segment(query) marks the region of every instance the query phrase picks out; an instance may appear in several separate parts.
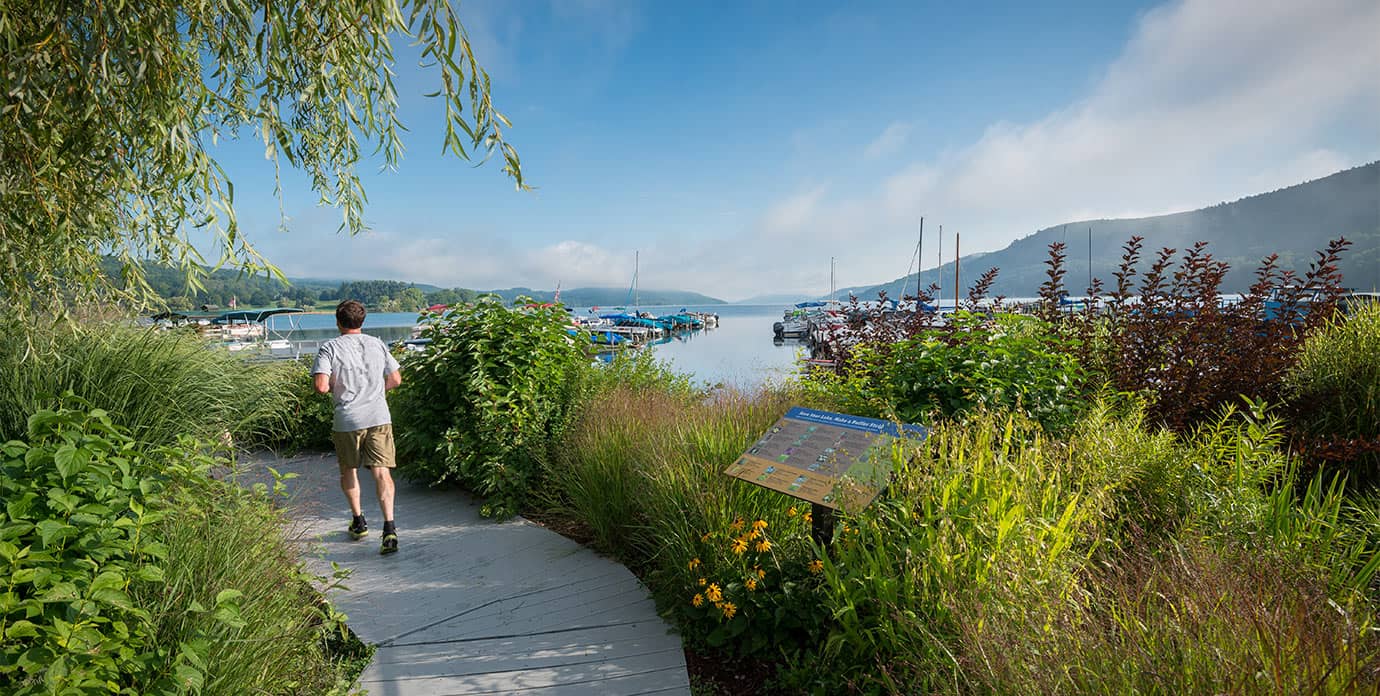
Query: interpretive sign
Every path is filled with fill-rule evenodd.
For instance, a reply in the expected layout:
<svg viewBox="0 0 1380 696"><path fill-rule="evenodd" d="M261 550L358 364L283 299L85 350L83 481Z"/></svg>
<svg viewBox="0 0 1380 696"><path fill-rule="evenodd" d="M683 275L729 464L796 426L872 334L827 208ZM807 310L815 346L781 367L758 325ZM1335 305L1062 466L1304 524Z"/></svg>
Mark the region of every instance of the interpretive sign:
<svg viewBox="0 0 1380 696"><path fill-rule="evenodd" d="M887 483L892 471L891 447L897 439L922 440L928 435L925 427L916 425L899 426L889 421L818 410L793 407L724 472L728 475L805 500L834 509L845 507L856 510L870 503Z"/></svg>

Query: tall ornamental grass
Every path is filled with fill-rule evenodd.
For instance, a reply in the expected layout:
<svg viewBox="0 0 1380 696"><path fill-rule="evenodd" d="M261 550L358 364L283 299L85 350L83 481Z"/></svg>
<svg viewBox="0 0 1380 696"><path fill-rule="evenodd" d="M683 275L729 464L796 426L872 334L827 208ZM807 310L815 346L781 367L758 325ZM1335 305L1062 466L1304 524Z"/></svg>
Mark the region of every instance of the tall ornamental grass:
<svg viewBox="0 0 1380 696"><path fill-rule="evenodd" d="M1380 653L1375 634L1373 593L1380 548L1356 520L1339 481L1316 476L1303 485L1282 453L1281 424L1261 413L1227 410L1188 439L1146 429L1143 410L1099 407L1087 413L1067 439L1050 440L1032 426L984 417L936 428L927 444L897 459L896 477L885 498L846 520L824 565L827 606L834 619L817 657L802 661L789 677L799 687L827 691L845 688L896 693L1273 693L1371 683Z"/></svg>
<svg viewBox="0 0 1380 696"><path fill-rule="evenodd" d="M1362 305L1352 316L1338 316L1304 343L1296 364L1286 377L1285 391L1302 444L1314 456L1342 464L1355 480L1371 484L1380 482L1380 303Z"/></svg>
<svg viewBox="0 0 1380 696"><path fill-rule="evenodd" d="M10 367L0 372L0 439L24 436L28 416L39 410L56 408L67 391L93 407L104 409L118 425L128 428L139 441L152 444L171 444L182 434L215 440L227 433L242 443L279 439L292 423L290 417L299 402L290 385L293 378L286 364L249 364L229 351L211 349L205 341L192 334L140 328L114 323L81 325L55 325L26 332L18 328L0 329L0 361Z"/></svg>
<svg viewBox="0 0 1380 696"><path fill-rule="evenodd" d="M689 644L721 648L731 653L773 655L808 641L811 629L823 619L813 595L817 583L809 570L814 553L808 539L808 505L797 507L782 495L728 478L721 473L794 402L790 394L773 391L750 394L727 391L705 398L632 387L604 391L584 406L547 473L547 506L588 529L597 546L614 555L645 578L664 614L680 625Z"/></svg>

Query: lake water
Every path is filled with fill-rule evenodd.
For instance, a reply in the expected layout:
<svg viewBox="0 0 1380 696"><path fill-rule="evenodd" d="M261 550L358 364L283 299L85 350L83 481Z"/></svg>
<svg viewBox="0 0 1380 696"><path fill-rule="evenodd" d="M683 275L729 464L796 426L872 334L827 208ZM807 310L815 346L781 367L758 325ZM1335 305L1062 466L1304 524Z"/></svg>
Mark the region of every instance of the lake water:
<svg viewBox="0 0 1380 696"><path fill-rule="evenodd" d="M645 306L640 309L659 315L676 312L682 309L715 313L720 317L719 328L685 334L648 347L658 358L667 362L678 371L691 374L697 380L713 384L721 383L751 390L769 380L777 380L797 374L797 354L805 348L791 339L779 345L773 342L772 324L781 319L785 305L726 305L678 306ZM271 319L270 333L295 341L324 341L337 335L334 316L331 312L279 316ZM370 313L362 330L387 342L408 338L417 319L416 313ZM576 313L588 314L588 308L577 308Z"/></svg>

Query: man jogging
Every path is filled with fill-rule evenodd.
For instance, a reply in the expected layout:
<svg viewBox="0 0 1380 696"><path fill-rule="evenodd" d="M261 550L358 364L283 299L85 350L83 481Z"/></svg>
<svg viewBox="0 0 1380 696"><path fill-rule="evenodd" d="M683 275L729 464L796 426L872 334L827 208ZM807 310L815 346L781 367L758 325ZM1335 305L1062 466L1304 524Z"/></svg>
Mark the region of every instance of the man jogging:
<svg viewBox="0 0 1380 696"><path fill-rule="evenodd" d="M367 312L362 304L354 300L344 300L336 308L337 327L341 335L325 343L318 350L312 370L315 389L319 394L331 393L334 402L333 441L338 456L341 486L354 516L347 531L357 541L369 532L361 506L357 468L362 465L373 473L384 524L380 554L394 553L399 548L393 513L394 485L390 470L396 465L390 413L384 392L402 384L399 365L382 341L360 331Z"/></svg>

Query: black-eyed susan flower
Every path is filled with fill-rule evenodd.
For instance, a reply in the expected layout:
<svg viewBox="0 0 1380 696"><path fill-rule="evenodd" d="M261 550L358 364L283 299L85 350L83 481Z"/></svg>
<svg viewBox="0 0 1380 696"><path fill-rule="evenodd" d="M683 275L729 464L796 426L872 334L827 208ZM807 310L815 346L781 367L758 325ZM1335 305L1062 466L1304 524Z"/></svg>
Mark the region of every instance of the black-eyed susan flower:
<svg viewBox="0 0 1380 696"><path fill-rule="evenodd" d="M747 540L754 540L760 536L760 532L754 529L749 531L744 537Z"/></svg>
<svg viewBox="0 0 1380 696"><path fill-rule="evenodd" d="M703 594L698 593L694 595L691 601L692 606L697 608L701 607L704 603L705 599Z"/></svg>
<svg viewBox="0 0 1380 696"><path fill-rule="evenodd" d="M736 614L737 608L732 602L725 602L719 605L725 619L731 619Z"/></svg>
<svg viewBox="0 0 1380 696"><path fill-rule="evenodd" d="M772 547L771 541L764 539L756 544L756 551L760 553L764 553L769 551Z"/></svg>
<svg viewBox="0 0 1380 696"><path fill-rule="evenodd" d="M809 572L813 574L817 574L823 571L823 565L822 560L816 559L811 561L808 565Z"/></svg>
<svg viewBox="0 0 1380 696"><path fill-rule="evenodd" d="M706 585L707 581L707 579L702 577L698 579L698 583L701 587L702 586Z"/></svg>
<svg viewBox="0 0 1380 696"><path fill-rule="evenodd" d="M748 546L747 540L743 538L736 538L732 544L731 549L735 554L741 555L747 550Z"/></svg>
<svg viewBox="0 0 1380 696"><path fill-rule="evenodd" d="M688 563L688 567L691 571L697 568L702 564L699 558L692 558Z"/></svg>
<svg viewBox="0 0 1380 696"><path fill-rule="evenodd" d="M806 512L803 516L803 521L808 524L812 523L812 513Z"/></svg>
<svg viewBox="0 0 1380 696"><path fill-rule="evenodd" d="M744 525L744 520L741 518L737 518L729 527L734 531L738 531L742 529Z"/></svg>
<svg viewBox="0 0 1380 696"><path fill-rule="evenodd" d="M754 571L759 579L764 578L766 573L762 568L754 566Z"/></svg>
<svg viewBox="0 0 1380 696"><path fill-rule="evenodd" d="M750 591L756 591L758 584L757 579L753 577L750 577L745 580L745 587Z"/></svg>
<svg viewBox="0 0 1380 696"><path fill-rule="evenodd" d="M759 532L764 530L768 527L768 523L762 519L757 519L752 523L753 530Z"/></svg>
<svg viewBox="0 0 1380 696"><path fill-rule="evenodd" d="M722 593L720 587L715 583L710 583L706 589L705 594L706 598L716 603L722 600Z"/></svg>
<svg viewBox="0 0 1380 696"><path fill-rule="evenodd" d="M795 506L791 506L788 510L788 516L794 517L798 514L798 510Z"/></svg>
<svg viewBox="0 0 1380 696"><path fill-rule="evenodd" d="M711 533L709 532L705 532L701 537L701 541L703 542L707 542L709 541L711 537Z"/></svg>

